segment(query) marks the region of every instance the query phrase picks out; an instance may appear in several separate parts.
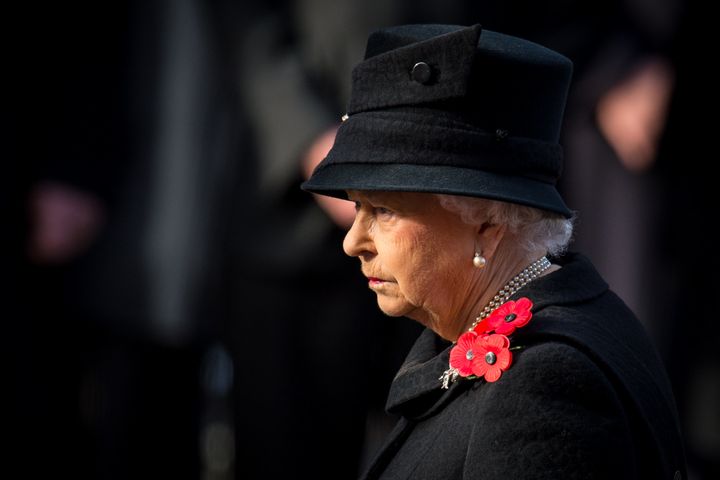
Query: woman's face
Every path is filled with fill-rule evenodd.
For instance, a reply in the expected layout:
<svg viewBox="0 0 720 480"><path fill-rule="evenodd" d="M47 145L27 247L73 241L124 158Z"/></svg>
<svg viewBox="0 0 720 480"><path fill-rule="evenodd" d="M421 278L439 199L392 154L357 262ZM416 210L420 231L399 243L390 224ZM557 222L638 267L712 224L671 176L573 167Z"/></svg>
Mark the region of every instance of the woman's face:
<svg viewBox="0 0 720 480"><path fill-rule="evenodd" d="M380 309L389 316L407 316L420 322L446 338L454 340L474 311L477 298L473 293L477 286L477 271L472 264L476 240L476 228L462 222L458 216L443 209L435 195L420 193L349 191L348 196L356 205L356 218L342 245L347 255L360 258L363 273L368 279L369 288L375 292Z"/></svg>

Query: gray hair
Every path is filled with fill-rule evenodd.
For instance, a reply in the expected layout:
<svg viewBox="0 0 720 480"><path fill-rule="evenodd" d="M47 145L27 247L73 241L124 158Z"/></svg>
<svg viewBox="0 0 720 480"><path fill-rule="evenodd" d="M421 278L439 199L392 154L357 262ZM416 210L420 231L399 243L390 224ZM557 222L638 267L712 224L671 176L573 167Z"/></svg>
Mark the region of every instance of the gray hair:
<svg viewBox="0 0 720 480"><path fill-rule="evenodd" d="M437 194L442 207L451 212L458 214L465 223L472 225L480 225L485 222L500 225L506 225L510 231L518 236L521 248L528 252L533 252L539 250L547 251L549 255L558 255L565 251L572 237L574 218L568 219L559 214L532 207L494 200L453 195Z"/></svg>

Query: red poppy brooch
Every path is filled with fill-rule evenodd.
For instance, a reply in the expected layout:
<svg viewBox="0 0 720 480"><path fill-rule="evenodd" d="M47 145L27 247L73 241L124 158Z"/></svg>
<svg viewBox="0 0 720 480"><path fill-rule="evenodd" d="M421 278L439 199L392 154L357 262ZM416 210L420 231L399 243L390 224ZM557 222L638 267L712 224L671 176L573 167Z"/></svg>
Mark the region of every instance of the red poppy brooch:
<svg viewBox="0 0 720 480"><path fill-rule="evenodd" d="M487 317L483 319L470 330L459 337L456 344L450 351L449 364L450 368L444 372L440 379L442 383L442 388L447 389L450 383L455 382L460 377L471 379L483 378L488 382L496 382L512 364L512 350L520 347L511 348L509 336L517 329L527 325L532 317L531 309L534 304L527 298L523 297L515 301L508 301L497 308Z"/></svg>

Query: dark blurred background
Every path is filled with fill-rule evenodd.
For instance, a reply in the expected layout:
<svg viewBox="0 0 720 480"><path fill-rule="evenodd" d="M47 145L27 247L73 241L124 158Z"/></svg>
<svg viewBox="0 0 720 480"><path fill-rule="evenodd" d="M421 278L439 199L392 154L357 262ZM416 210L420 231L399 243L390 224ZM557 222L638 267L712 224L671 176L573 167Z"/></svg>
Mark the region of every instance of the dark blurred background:
<svg viewBox="0 0 720 480"><path fill-rule="evenodd" d="M8 223L1 252L6 275L3 321L3 476L15 471L14 478L145 479L355 478L395 420L382 411L389 383L420 329L410 320L382 317L353 260L344 257L340 244L353 209L344 204L317 200L299 190L299 183L329 148L349 95L351 67L362 59L367 35L376 28L405 23L473 24L534 40L566 55L575 63L574 82L568 101L564 138L566 169L561 190L578 217L574 249L585 252L646 325L668 367L682 419L692 480L720 478L720 338L712 296L719 286L714 231L718 201L708 166L712 134L706 113L713 113L717 77L699 3L685 0L550 1L308 0L300 1L130 0L124 2L10 3L1 18L4 57L2 127L5 155L1 208Z"/></svg>

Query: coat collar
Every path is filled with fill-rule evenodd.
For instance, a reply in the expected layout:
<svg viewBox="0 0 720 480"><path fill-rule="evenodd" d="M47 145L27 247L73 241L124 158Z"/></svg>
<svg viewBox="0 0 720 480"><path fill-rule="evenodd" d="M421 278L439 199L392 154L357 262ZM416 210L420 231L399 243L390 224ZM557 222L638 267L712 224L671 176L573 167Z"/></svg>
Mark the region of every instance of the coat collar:
<svg viewBox="0 0 720 480"><path fill-rule="evenodd" d="M441 338L430 329L425 329L412 348L392 383L386 408L389 413L398 414L413 419L420 419L430 415L449 400L458 383L453 384L448 390L440 390L440 378L448 366L451 343Z"/></svg>
<svg viewBox="0 0 720 480"><path fill-rule="evenodd" d="M472 382L454 382L448 390L440 389L440 377L449 366L449 353L453 343L443 339L427 328L420 336L412 348L392 383L386 407L389 413L402 415L407 418L419 420L432 415L441 408ZM586 301L601 295L609 289L587 258L579 254L569 254L561 258L553 259L553 263L561 265L561 269L535 280L510 298L514 299L524 296L531 298L534 304L533 310L534 314L550 305L559 305Z"/></svg>
<svg viewBox="0 0 720 480"><path fill-rule="evenodd" d="M552 273L535 280L517 292L510 298L528 297L534 302L532 312L536 313L550 305L560 305L584 302L600 296L608 290L608 286L585 256L575 253L570 253L562 257L552 259L553 263L561 266L562 268Z"/></svg>

